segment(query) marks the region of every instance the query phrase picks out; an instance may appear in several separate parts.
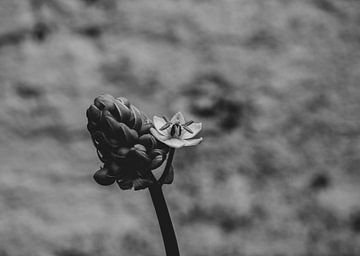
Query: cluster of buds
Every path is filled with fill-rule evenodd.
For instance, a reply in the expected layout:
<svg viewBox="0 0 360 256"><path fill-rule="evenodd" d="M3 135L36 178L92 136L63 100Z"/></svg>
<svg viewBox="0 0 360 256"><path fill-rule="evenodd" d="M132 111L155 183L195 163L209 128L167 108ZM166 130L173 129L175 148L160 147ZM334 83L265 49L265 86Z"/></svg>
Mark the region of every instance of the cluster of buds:
<svg viewBox="0 0 360 256"><path fill-rule="evenodd" d="M146 188L155 182L154 177L151 171L161 166L164 161L169 150L168 146L158 140L151 134L150 130L153 126L152 122L141 112L124 97L115 98L110 95L101 95L94 100L94 104L89 107L87 111L88 124L87 127L100 159L104 164L102 168L95 173L94 178L97 183L101 185L110 185L116 182L121 189L129 189L133 188L137 190Z"/></svg>

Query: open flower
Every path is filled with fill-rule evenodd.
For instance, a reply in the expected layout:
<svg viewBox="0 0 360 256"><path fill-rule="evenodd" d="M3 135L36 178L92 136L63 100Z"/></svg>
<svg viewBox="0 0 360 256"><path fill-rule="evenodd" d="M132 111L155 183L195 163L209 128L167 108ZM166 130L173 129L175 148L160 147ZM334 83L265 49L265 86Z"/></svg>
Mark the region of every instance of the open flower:
<svg viewBox="0 0 360 256"><path fill-rule="evenodd" d="M191 121L186 122L181 112L177 112L169 122L166 117L153 116L153 123L155 128L150 129L151 134L160 141L172 148L179 148L185 146L191 146L198 145L204 138L199 138L193 139L200 131L202 128L202 124Z"/></svg>

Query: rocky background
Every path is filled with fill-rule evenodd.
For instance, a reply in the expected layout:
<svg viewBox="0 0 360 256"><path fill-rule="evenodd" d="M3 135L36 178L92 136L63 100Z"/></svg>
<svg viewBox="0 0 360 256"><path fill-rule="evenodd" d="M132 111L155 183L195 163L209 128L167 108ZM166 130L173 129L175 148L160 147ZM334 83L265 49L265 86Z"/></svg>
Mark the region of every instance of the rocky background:
<svg viewBox="0 0 360 256"><path fill-rule="evenodd" d="M0 230L0 256L81 256L104 255L158 256L164 254L160 232L148 192L120 191L116 186L100 187L91 178L100 165L86 128L85 110L97 95L107 93L117 96L125 96L149 115L171 115L180 110L190 119L203 122L203 143L197 147L178 150L175 159L175 182L165 190L183 256L360 256L360 30L360 1L355 0L0 0Z"/></svg>

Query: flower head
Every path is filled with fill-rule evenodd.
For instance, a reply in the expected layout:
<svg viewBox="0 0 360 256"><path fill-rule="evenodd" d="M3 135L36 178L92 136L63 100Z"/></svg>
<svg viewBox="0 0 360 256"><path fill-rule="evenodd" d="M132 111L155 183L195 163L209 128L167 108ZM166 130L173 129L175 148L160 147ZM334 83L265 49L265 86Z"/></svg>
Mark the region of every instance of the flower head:
<svg viewBox="0 0 360 256"><path fill-rule="evenodd" d="M101 185L111 185L116 181L121 189L142 189L147 187L153 183L151 170L159 167L164 161L168 152L168 147L162 143L157 141L154 136L150 134L150 128L153 126L150 120L124 97L115 98L110 95L101 95L95 99L94 104L89 107L87 111L88 124L87 127L89 131L100 160L104 163L103 167L95 173L94 177L97 183Z"/></svg>
<svg viewBox="0 0 360 256"><path fill-rule="evenodd" d="M151 134L157 139L170 147L175 148L179 148L185 146L191 146L198 145L204 138L199 138L193 139L199 133L202 128L202 124L191 121L186 122L180 111L172 117L170 121L165 117L153 116L153 123L155 128L150 129Z"/></svg>

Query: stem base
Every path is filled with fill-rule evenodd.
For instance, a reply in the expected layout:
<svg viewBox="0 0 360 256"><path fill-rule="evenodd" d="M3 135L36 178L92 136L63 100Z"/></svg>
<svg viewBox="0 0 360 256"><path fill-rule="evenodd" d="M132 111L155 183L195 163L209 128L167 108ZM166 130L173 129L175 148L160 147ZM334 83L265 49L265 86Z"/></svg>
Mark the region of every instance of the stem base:
<svg viewBox="0 0 360 256"><path fill-rule="evenodd" d="M150 185L149 189L152 200L156 213L159 223L162 236L164 243L166 254L168 256L180 256L176 237L172 222L163 193L161 185L155 184L151 186Z"/></svg>

